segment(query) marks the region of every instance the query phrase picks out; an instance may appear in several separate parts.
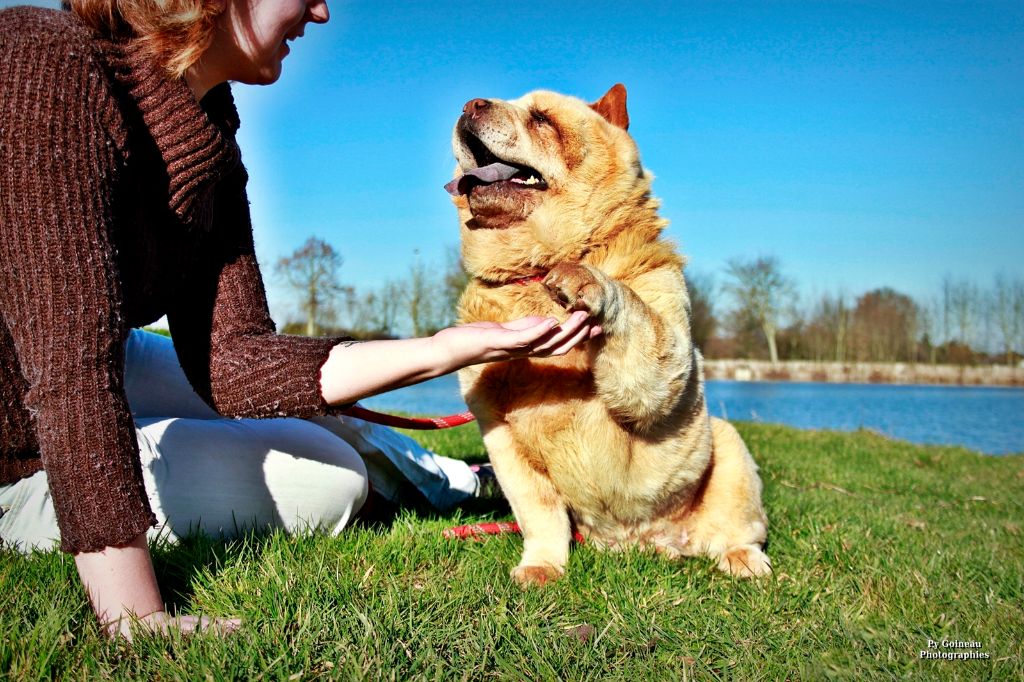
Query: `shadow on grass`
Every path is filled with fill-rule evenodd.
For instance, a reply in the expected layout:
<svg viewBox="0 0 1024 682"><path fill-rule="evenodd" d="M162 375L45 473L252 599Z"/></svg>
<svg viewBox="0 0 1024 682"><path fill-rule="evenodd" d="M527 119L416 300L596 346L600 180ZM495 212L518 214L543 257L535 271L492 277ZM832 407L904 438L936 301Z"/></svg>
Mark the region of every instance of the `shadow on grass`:
<svg viewBox="0 0 1024 682"><path fill-rule="evenodd" d="M185 537L174 543L159 540L151 545L151 554L158 583L165 603L170 611L186 612L190 609L194 594L197 576L204 575L215 576L224 566L248 557L258 556L270 541L272 535L268 532L250 531L232 539L219 539L198 533Z"/></svg>
<svg viewBox="0 0 1024 682"><path fill-rule="evenodd" d="M403 489L400 501L392 501L371 490L367 500L353 523L358 527L383 530L389 529L398 517L427 521L458 521L467 516L508 516L512 510L504 497L490 498L470 498L447 510L440 510L429 503L425 497L410 485L407 491Z"/></svg>
<svg viewBox="0 0 1024 682"><path fill-rule="evenodd" d="M273 537L273 531L248 530L231 539L216 538L200 533L194 533L175 542L159 539L150 545L154 568L164 601L171 611L187 612L191 609L198 577L206 575L212 578L225 566L239 562L257 560ZM366 502L349 527L385 532L400 518L404 521L448 521L454 524L464 523L467 516L476 520L504 518L512 513L505 498L470 499L450 509L442 511L435 508L414 488L407 494L403 494L400 502L391 501L372 491Z"/></svg>

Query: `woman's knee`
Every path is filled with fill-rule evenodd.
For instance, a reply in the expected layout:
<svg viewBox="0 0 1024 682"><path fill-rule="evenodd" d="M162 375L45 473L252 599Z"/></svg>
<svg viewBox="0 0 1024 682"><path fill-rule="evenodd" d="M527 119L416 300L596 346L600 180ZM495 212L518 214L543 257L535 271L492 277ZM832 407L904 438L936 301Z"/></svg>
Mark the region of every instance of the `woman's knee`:
<svg viewBox="0 0 1024 682"><path fill-rule="evenodd" d="M289 436L282 440L274 439L274 447L269 450L263 467L269 492L274 501L278 513L286 528L295 532L309 526L335 533L346 527L365 502L368 494L368 482L366 466L361 457L349 443L312 423L291 419L288 424Z"/></svg>
<svg viewBox="0 0 1024 682"><path fill-rule="evenodd" d="M336 532L348 524L367 498L367 476L364 462L350 445L316 425L297 419L252 420L202 420L176 419L144 424L139 435L147 484L158 518L164 516L172 531L201 528L209 534L232 533L234 528L275 527L293 532L312 527Z"/></svg>

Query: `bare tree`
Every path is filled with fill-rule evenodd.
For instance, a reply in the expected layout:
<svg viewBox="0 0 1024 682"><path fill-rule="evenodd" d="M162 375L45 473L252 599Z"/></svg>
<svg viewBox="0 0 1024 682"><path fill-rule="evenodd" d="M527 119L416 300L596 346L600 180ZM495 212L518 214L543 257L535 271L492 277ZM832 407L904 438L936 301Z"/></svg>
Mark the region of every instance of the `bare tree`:
<svg viewBox="0 0 1024 682"><path fill-rule="evenodd" d="M926 358L929 363L936 364L938 357L938 351L942 342L943 334L942 322L943 306L941 297L933 297L923 302L917 302L918 316L919 320L918 324L922 349L927 354Z"/></svg>
<svg viewBox="0 0 1024 682"><path fill-rule="evenodd" d="M745 308L733 307L728 313L725 319L725 326L730 333L731 339L728 345L731 357L755 358L768 355L767 345L764 341L764 334L757 319L753 317L751 311Z"/></svg>
<svg viewBox="0 0 1024 682"><path fill-rule="evenodd" d="M840 292L835 295L823 294L820 298L805 329L808 340L808 347L814 360L834 360L840 362L846 361L852 313L844 293Z"/></svg>
<svg viewBox="0 0 1024 682"><path fill-rule="evenodd" d="M339 281L339 272L344 259L327 242L316 237L310 237L303 245L289 256L281 258L277 263L275 269L278 276L300 296L300 309L306 314L306 332L310 337L317 334L318 326L333 321L335 314L335 299L345 291Z"/></svg>
<svg viewBox="0 0 1024 682"><path fill-rule="evenodd" d="M379 311L377 318L379 330L391 336L395 333L401 314L403 295L403 289L401 283L396 280L388 280L379 290L378 296L380 300L378 307Z"/></svg>
<svg viewBox="0 0 1024 682"><path fill-rule="evenodd" d="M951 275L947 274L943 277L942 286L942 290L940 300L940 314L942 334L941 341L945 344L953 340L953 292L954 284Z"/></svg>
<svg viewBox="0 0 1024 682"><path fill-rule="evenodd" d="M830 294L822 294L811 311L803 331L808 352L809 359L816 361L825 361L834 359L834 335L829 318L831 299Z"/></svg>
<svg viewBox="0 0 1024 682"><path fill-rule="evenodd" d="M437 273L424 265L417 252L405 283L404 298L406 313L410 323L413 336L419 337L433 333L444 326L439 319L439 313L443 296Z"/></svg>
<svg viewBox="0 0 1024 682"><path fill-rule="evenodd" d="M359 298L356 310L355 335L362 337L389 337L394 335L403 304L404 295L402 285L394 280L389 280L379 287L364 294Z"/></svg>
<svg viewBox="0 0 1024 682"><path fill-rule="evenodd" d="M690 305L690 316L691 338L694 344L704 352L707 348L707 344L714 334L718 323L715 317L714 310L716 284L712 274L697 271L686 274L686 281Z"/></svg>
<svg viewBox="0 0 1024 682"><path fill-rule="evenodd" d="M442 308L439 312L439 321L442 326L449 326L456 321L458 304L462 294L469 282L470 277L463 266L459 246L450 246L446 252L446 266L443 276L443 287Z"/></svg>
<svg viewBox="0 0 1024 682"><path fill-rule="evenodd" d="M800 309L794 308L788 315L788 324L777 331L776 342L780 359L786 360L807 359L812 352L809 345L808 322Z"/></svg>
<svg viewBox="0 0 1024 682"><path fill-rule="evenodd" d="M341 287L340 296L345 314L345 320L349 330L355 329L357 325L358 310L359 306L358 293L353 286L346 285Z"/></svg>
<svg viewBox="0 0 1024 682"><path fill-rule="evenodd" d="M1017 354L1016 349L1024 347L1022 340L1024 333L1024 281L1017 279L1011 280L1003 274L999 274L995 277L991 300L991 308L993 321L1001 337L1001 344L1006 364L1012 365Z"/></svg>
<svg viewBox="0 0 1024 682"><path fill-rule="evenodd" d="M756 322L767 342L771 362L778 362L776 336L782 317L792 305L795 300L795 289L791 280L782 274L778 261L775 257L760 257L750 261L735 259L729 261L726 272L730 279L725 285L725 289L733 296L736 304L734 315L738 313L740 319Z"/></svg>
<svg viewBox="0 0 1024 682"><path fill-rule="evenodd" d="M1020 280L1015 280L1013 291L1012 299L1013 319L1017 321L1013 328L1017 331L1014 347L1019 357L1024 349L1024 283Z"/></svg>
<svg viewBox="0 0 1024 682"><path fill-rule="evenodd" d="M979 291L976 285L964 279L955 281L948 275L944 278L943 285L944 319L948 331L952 333L953 339L969 346L973 345L975 335L983 312Z"/></svg>

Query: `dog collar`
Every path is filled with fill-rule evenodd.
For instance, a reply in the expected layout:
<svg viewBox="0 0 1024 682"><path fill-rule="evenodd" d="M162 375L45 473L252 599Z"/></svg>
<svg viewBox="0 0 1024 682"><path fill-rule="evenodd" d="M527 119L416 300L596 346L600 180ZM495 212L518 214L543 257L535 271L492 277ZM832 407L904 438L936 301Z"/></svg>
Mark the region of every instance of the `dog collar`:
<svg viewBox="0 0 1024 682"><path fill-rule="evenodd" d="M515 279L505 283L507 284L526 285L535 282L539 282L543 281L547 273L542 274L538 274Z"/></svg>
<svg viewBox="0 0 1024 682"><path fill-rule="evenodd" d="M542 282L548 273L543 271L543 273L531 275L503 281L494 281L481 278L476 278L481 284L489 288L501 287L511 285L517 285L524 286L536 282Z"/></svg>

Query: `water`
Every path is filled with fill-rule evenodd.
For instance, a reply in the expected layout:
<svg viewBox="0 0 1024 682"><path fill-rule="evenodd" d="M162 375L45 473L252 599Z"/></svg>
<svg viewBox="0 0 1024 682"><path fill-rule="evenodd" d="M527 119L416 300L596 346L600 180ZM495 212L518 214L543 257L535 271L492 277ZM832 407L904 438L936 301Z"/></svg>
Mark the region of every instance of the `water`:
<svg viewBox="0 0 1024 682"><path fill-rule="evenodd" d="M950 444L961 445L989 454L1024 453L1024 389L995 387L930 386L713 381L708 383L706 392L710 413L736 420L781 423L801 428L844 430L868 428L892 437L923 444Z"/></svg>
<svg viewBox="0 0 1024 682"><path fill-rule="evenodd" d="M918 443L962 445L987 454L1024 453L1024 389L1016 388L942 386L906 386L847 384L708 381L706 391L709 410L714 415L740 421L781 423L801 428L841 430L868 428L892 437ZM455 377L450 375L362 401L367 407L429 415L447 415L465 410Z"/></svg>

